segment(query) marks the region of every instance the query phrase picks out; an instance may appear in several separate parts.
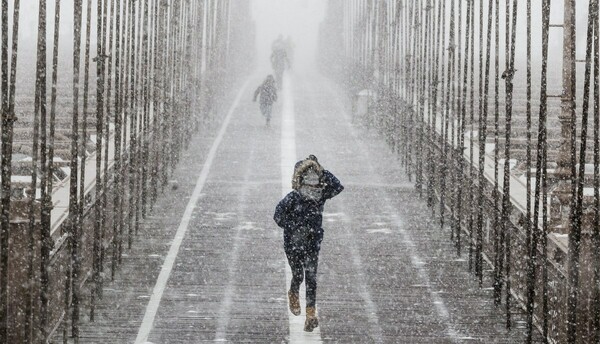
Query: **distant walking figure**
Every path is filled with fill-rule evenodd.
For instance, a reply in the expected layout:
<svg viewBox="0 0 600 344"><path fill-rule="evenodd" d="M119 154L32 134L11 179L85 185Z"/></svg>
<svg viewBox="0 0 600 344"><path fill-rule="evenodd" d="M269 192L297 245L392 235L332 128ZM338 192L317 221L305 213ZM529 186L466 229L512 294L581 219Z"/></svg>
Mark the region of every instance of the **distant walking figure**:
<svg viewBox="0 0 600 344"><path fill-rule="evenodd" d="M288 296L290 311L295 315L302 313L299 298L299 288L306 276L306 317L304 330L310 332L318 326L318 319L316 315L316 296L318 257L323 236L322 217L325 202L340 193L344 188L338 179L330 172L323 169L314 155L310 155L309 157L296 163L292 183L293 190L284 197L276 207L274 219L278 226L284 229L284 249L293 275Z"/></svg>
<svg viewBox="0 0 600 344"><path fill-rule="evenodd" d="M290 61L288 57L286 41L285 43L281 34L276 41L272 45L271 63L276 77L277 87L281 90L283 83L283 73L286 68L291 68Z"/></svg>
<svg viewBox="0 0 600 344"><path fill-rule="evenodd" d="M275 81L272 75L268 75L264 82L255 90L253 101L256 102L258 96L260 95L260 108L261 112L266 118L266 126L269 128L272 111L272 106L275 101L277 101L277 90L275 85Z"/></svg>

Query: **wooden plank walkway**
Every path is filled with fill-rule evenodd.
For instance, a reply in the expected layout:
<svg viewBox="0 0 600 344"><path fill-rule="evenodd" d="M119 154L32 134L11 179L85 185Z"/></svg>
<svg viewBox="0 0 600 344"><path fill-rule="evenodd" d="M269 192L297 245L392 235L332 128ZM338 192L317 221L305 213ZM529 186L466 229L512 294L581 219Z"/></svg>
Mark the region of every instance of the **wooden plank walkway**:
<svg viewBox="0 0 600 344"><path fill-rule="evenodd" d="M503 311L494 307L490 288L479 288L475 278L468 272L466 259L456 256L447 231L440 230L430 211L403 174L396 158L375 134L352 127L338 90L330 81L317 76L294 76L291 83L294 95L297 157L316 154L325 167L337 175L346 187L345 191L327 204L324 219L325 237L320 255L318 301L321 336L324 342L357 343L522 343L524 329L517 313L513 331L505 330ZM285 343L290 341L286 294L285 267L281 232L272 221L273 209L281 197L280 144L280 104L275 107L272 128L265 128L256 103L251 102L252 92L263 76L252 80L233 116L217 152L170 276L148 339L150 343L186 343L219 342ZM201 133L195 137L172 178L169 186L143 223L133 248L127 251L116 280L105 285L103 298L97 306L95 323L83 318L81 343L134 343L158 275L215 136L209 133Z"/></svg>

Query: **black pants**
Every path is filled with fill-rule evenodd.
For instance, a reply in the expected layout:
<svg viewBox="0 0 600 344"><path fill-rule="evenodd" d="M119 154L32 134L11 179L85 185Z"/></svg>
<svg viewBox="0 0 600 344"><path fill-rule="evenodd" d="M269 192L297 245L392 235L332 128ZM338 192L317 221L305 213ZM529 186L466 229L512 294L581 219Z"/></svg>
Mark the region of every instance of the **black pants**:
<svg viewBox="0 0 600 344"><path fill-rule="evenodd" d="M264 116L266 117L266 121L269 122L271 118L272 110L272 103L261 103L260 105L260 109L263 115Z"/></svg>
<svg viewBox="0 0 600 344"><path fill-rule="evenodd" d="M285 233L289 235L284 235L285 245L285 251L292 273L292 277L290 290L295 293L298 293L302 282L306 277L306 307L315 307L316 301L317 278L318 258L320 249L320 245L323 237L322 230L316 232L308 229L308 233Z"/></svg>

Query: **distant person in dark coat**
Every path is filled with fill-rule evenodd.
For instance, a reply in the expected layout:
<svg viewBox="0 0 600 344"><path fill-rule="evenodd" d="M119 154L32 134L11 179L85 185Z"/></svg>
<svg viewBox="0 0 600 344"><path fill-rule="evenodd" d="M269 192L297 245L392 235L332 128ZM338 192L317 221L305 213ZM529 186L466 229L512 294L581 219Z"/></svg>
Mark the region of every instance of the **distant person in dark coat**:
<svg viewBox="0 0 600 344"><path fill-rule="evenodd" d="M285 48L290 67L293 62L294 55L295 45L291 37L289 35L285 41Z"/></svg>
<svg viewBox="0 0 600 344"><path fill-rule="evenodd" d="M275 81L272 75L268 75L264 82L256 89L253 100L255 103L260 94L260 108L261 112L266 118L266 126L269 128L272 111L272 106L275 101L277 101L277 90L275 85Z"/></svg>
<svg viewBox="0 0 600 344"><path fill-rule="evenodd" d="M304 330L310 332L318 326L318 319L316 315L316 296L318 257L323 236L322 217L325 202L340 193L344 188L338 179L330 172L322 168L315 156L311 155L307 159L296 162L292 183L293 190L284 197L276 207L274 219L278 226L284 229L284 249L293 275L288 296L290 312L298 316L301 312L299 297L299 288L305 275L306 279L306 317Z"/></svg>
<svg viewBox="0 0 600 344"><path fill-rule="evenodd" d="M283 77L283 73L286 68L291 68L290 59L289 61L287 50L287 44L283 41L283 37L280 35L278 39L273 43L272 48L271 61L273 70L276 78L277 86L280 90L282 87Z"/></svg>

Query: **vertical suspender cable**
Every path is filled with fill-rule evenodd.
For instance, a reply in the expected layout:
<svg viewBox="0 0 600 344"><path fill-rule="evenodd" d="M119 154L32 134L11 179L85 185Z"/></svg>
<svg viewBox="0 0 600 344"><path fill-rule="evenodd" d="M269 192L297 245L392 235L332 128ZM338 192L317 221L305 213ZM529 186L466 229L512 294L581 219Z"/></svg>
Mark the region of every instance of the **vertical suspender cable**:
<svg viewBox="0 0 600 344"><path fill-rule="evenodd" d="M439 78L440 90L440 109L439 113L440 119L440 129L438 149L439 150L438 167L437 181L439 188L439 203L440 225L443 229L443 211L444 207L443 192L445 187L444 182L445 167L443 157L445 152L443 148L445 139L444 132L445 114L446 110L445 93L446 81L445 83L446 74L445 64L446 58L447 44L449 44L449 40L446 35L445 29L446 25L446 7L447 1L443 0L442 2L441 21L441 40L440 44L441 54L441 59L439 67L441 74ZM435 116L439 116L437 112Z"/></svg>
<svg viewBox="0 0 600 344"><path fill-rule="evenodd" d="M79 181L80 185L79 190L79 197L81 206L79 208L79 216L81 220L82 228L84 221L84 215L86 206L85 187L85 176L87 157L86 147L87 145L87 124L88 118L87 114L88 110L89 86L90 45L90 36L91 22L90 18L92 13L91 10L92 7L91 0L88 0L86 10L86 31L85 42L84 65L84 76L83 97L82 130L80 144L80 176Z"/></svg>
<svg viewBox="0 0 600 344"><path fill-rule="evenodd" d="M95 175L96 177L95 184L94 215L93 270L93 281L94 285L91 290L90 321L94 321L95 299L97 292L100 288L101 282L100 266L101 256L101 236L103 206L102 197L105 192L102 181L108 178L107 174L102 174L102 156L103 132L104 128L103 124L104 100L104 61L105 57L104 44L104 26L106 22L103 18L102 0L97 0L97 12L96 46L97 56L95 60L96 64L96 155ZM91 14L91 6L87 13ZM88 45L85 50L89 50L89 42ZM88 18L88 28L90 22ZM87 36L89 41L89 33Z"/></svg>
<svg viewBox="0 0 600 344"><path fill-rule="evenodd" d="M133 63L132 59L135 39L133 35L133 27L135 24L135 19L133 15L134 0L130 0L124 9L127 14L127 21L124 25L124 37L126 37L126 41L124 45L124 54L125 64L123 69L124 77L124 82L122 91L123 95L122 110L123 108L122 133L122 138L123 146L122 159L123 163L121 172L123 177L121 187L122 196L121 201L121 208L122 214L120 228L118 258L118 263L120 266L122 259L123 245L125 240L129 241L129 234L125 237L126 226L128 234L130 230L129 221L129 215L130 211L129 206L130 201L128 187L129 179L132 177L128 170L131 164L130 160L131 140L128 136L131 130L128 126L128 122L132 116L131 109L133 98L131 90L133 79L132 73Z"/></svg>
<svg viewBox="0 0 600 344"><path fill-rule="evenodd" d="M168 96L169 71L170 65L171 51L170 47L172 41L169 37L170 31L169 8L166 0L163 0L162 6L164 9L163 13L162 36L161 40L162 44L161 51L163 51L161 59L161 100L162 104L161 115L162 129L163 131L162 136L166 141L162 148L162 160L161 164L162 168L162 179L163 191L168 179L168 166L169 156L171 155L170 146L170 138L173 138L170 134L170 115L169 111L171 102ZM207 13L207 24L208 22L208 11ZM206 39L208 42L208 35Z"/></svg>
<svg viewBox="0 0 600 344"><path fill-rule="evenodd" d="M526 219L525 223L526 241L526 250L531 252L531 238L532 234L531 221L532 212L531 207L531 176L532 154L531 150L532 142L532 129L531 106L532 87L531 84L532 75L531 66L531 0L527 0L526 7L526 24L527 28L526 35L526 84L526 138L526 183Z"/></svg>
<svg viewBox="0 0 600 344"><path fill-rule="evenodd" d="M489 85L491 37L492 27L493 2L488 1L489 5L488 10L488 25L487 30L486 53L483 93L483 103L481 107L481 114L479 132L479 175L478 192L479 198L476 246L476 275L478 276L480 286L483 286L483 215L485 199L484 192L484 186L486 182L484 175L485 163L485 146L487 138L487 123L488 107ZM482 0L480 4L482 8L484 3ZM483 15L483 9L479 12Z"/></svg>
<svg viewBox="0 0 600 344"><path fill-rule="evenodd" d="M130 32L129 69L129 86L127 92L129 95L129 104L127 104L129 121L129 147L127 150L127 158L128 170L127 179L129 183L128 200L129 209L127 212L127 248L131 248L133 241L134 222L135 200L135 166L136 130L135 125L137 108L135 91L136 93L136 60L135 56L137 51L136 38L136 4L133 0L129 6L130 23L129 28ZM124 124L126 128L128 124Z"/></svg>
<svg viewBox="0 0 600 344"><path fill-rule="evenodd" d="M502 236L500 228L500 207L499 200L500 196L499 191L499 156L500 152L499 145L500 134L499 101L499 51L500 47L499 30L500 14L499 0L495 0L495 6L497 9L494 18L495 33L494 79L494 161L494 190L493 195L494 201L494 254L495 252L494 261L494 302L496 306L500 305L501 300L502 282L503 269L502 264L503 259L502 252Z"/></svg>
<svg viewBox="0 0 600 344"><path fill-rule="evenodd" d="M72 129L70 175L69 216L69 225L70 229L69 238L71 249L71 275L70 279L72 314L71 319L72 336L77 340L78 336L79 302L79 281L80 265L79 240L80 236L79 231L80 228L78 190L78 166L79 132L78 127L79 117L79 91L81 40L82 12L82 0L75 0L74 9L73 73L73 92ZM70 295L67 291L66 296Z"/></svg>
<svg viewBox="0 0 600 344"><path fill-rule="evenodd" d="M600 210L600 113L600 59L599 42L600 38L599 25L599 18L595 15L594 26L594 73L593 77L594 83L594 93L593 97L594 103L594 108L593 112L594 116L594 170L593 175L594 197L594 216L592 228L593 287L593 295L592 316L592 330L593 328L592 339L594 343L600 341Z"/></svg>
<svg viewBox="0 0 600 344"><path fill-rule="evenodd" d="M104 161L103 165L103 169L100 173L104 176L101 187L102 191L100 208L103 209L100 216L100 245L98 271L103 272L104 256L105 255L104 248L107 213L107 202L109 190L108 187L111 177L108 173L108 162L110 129L110 123L111 101L110 94L112 90L112 52L113 32L114 0L103 0L102 19L103 24L102 41L103 50L102 53L102 73L104 93L103 98L104 107L103 112L103 150L102 156ZM96 287L98 297L102 299L102 280Z"/></svg>
<svg viewBox="0 0 600 344"><path fill-rule="evenodd" d="M469 1L467 4L466 16L465 41L465 56L463 70L463 80L461 86L459 89L461 93L459 109L461 121L460 122L460 131L458 137L458 150L457 157L459 180L457 189L457 201L456 206L457 210L456 221L456 244L457 256L461 256L461 239L462 217L462 201L463 199L462 190L465 185L464 162L464 152L465 146L464 137L466 129L466 111L467 107L466 103L468 84L468 71L469 63L473 63L469 58L470 39L471 33L474 35L474 31L471 25L471 16L473 15L474 5L474 1Z"/></svg>
<svg viewBox="0 0 600 344"><path fill-rule="evenodd" d="M8 114L11 120L7 131L8 137L3 135L2 146L6 145L10 149L8 156L9 160L7 165L9 170L12 168L12 153L13 131L13 125L16 120L15 111L15 100L16 78L18 55L18 45L20 14L20 0L15 0L13 4L13 25L11 34L12 36L11 59L9 82ZM3 208L3 211L7 210L9 215L10 211L10 206L8 210ZM10 186L11 179L9 176L8 181ZM3 160L5 157L3 154L2 156ZM10 191L8 196L10 200ZM3 123L4 126L7 123Z"/></svg>
<svg viewBox="0 0 600 344"><path fill-rule="evenodd" d="M470 93L469 110L470 132L469 138L470 142L469 146L469 178L471 181L475 181L474 146L474 134L475 112L475 33L475 22L476 18L475 11L475 2L473 0L472 7L471 23L470 24L473 32L470 38L470 61L471 59L469 85ZM472 266L472 255L473 253L472 244L475 201L474 203L475 195L473 183L470 183L468 188L469 192L468 203L469 208L468 219L468 230L470 243L469 246L470 261Z"/></svg>
<svg viewBox="0 0 600 344"><path fill-rule="evenodd" d="M128 178L127 169L128 164L127 157L128 144L127 135L128 131L127 122L129 111L130 94L129 90L130 76L129 72L131 61L130 55L131 47L131 2L134 0L126 0L123 4L122 12L121 39L121 57L119 95L119 109L117 113L120 120L116 124L117 129L115 134L119 136L119 154L117 162L115 165L119 164L119 169L115 169L116 177L118 174L118 183L116 188L119 200L117 214L117 227L118 231L116 234L115 266L120 265L125 231L127 212L127 189L126 187Z"/></svg>
<svg viewBox="0 0 600 344"><path fill-rule="evenodd" d="M118 52L112 47L119 39L114 40L115 20L115 4L116 0L105 0L110 2L110 17L108 21L109 29L109 37L104 49L105 54L108 61L106 74L107 78L107 83L106 98L104 102L106 106L106 117L104 123L104 168L102 173L105 177L103 180L102 207L103 211L101 221L101 237L99 271L104 273L105 245L105 238L107 229L108 197L111 192L115 192L115 180L116 176L114 164L111 176L108 175L108 165L110 130L110 117L112 113L115 123L117 118L116 107L110 107L113 105L111 97L112 92L113 70L113 63L118 59ZM97 286L97 293L99 298L102 298L102 290L103 278L100 278L100 282ZM112 207L113 215L116 210L116 204L113 202ZM112 176L112 186L109 191L109 183ZM115 221L116 216L112 215L112 221ZM113 162L117 159L113 154ZM117 85L115 80L115 91ZM116 130L114 130L115 135L116 137ZM117 93L114 97L117 98Z"/></svg>
<svg viewBox="0 0 600 344"><path fill-rule="evenodd" d="M425 77L424 70L424 58L426 49L426 45L424 39L427 22L423 17L424 12L421 1L417 0L417 10L419 21L417 28L417 42L418 48L416 52L417 82L417 95L415 99L414 114L416 119L415 136L415 160L416 164L415 173L415 185L420 197L422 193L422 174L423 158L422 153L423 137L424 121L423 112L424 96L424 81Z"/></svg>
<svg viewBox="0 0 600 344"><path fill-rule="evenodd" d="M507 56L506 64L507 68L503 74L506 84L506 115L505 144L504 178L503 187L503 203L502 212L503 216L502 225L502 229L505 234L506 264L506 295L506 327L510 329L511 325L511 313L510 309L511 305L511 282L510 278L511 258L511 238L512 226L509 222L509 216L511 211L510 194L510 152L511 146L510 141L512 118L513 87L515 47L515 43L517 16L517 0L513 0L512 17L512 26L509 22L510 15L509 11L509 0L507 0L507 20L506 24L507 32L507 37L510 30L510 43L507 39L507 48L506 52Z"/></svg>
<svg viewBox="0 0 600 344"><path fill-rule="evenodd" d="M12 149L9 150L10 144L3 141L1 155L1 164L0 168L1 174L1 186L0 195L1 199L0 232L0 342L6 343L8 336L8 256L9 239L10 199L11 184L10 186L11 167ZM2 124L1 129L3 138L7 134L13 120L8 111L8 47L8 0L2 0L1 55L1 82L0 82L2 101Z"/></svg>
<svg viewBox="0 0 600 344"><path fill-rule="evenodd" d="M391 90L393 105L392 112L393 110L393 120L391 132L392 138L393 151L397 154L399 153L399 113L398 108L400 100L399 90L400 80L399 81L401 69L399 62L401 38L400 32L402 11L403 7L401 3L394 3L395 18L393 24L393 39L392 37L393 50L391 60L391 67L393 70L393 85L391 85ZM431 193L429 189L427 193Z"/></svg>
<svg viewBox="0 0 600 344"><path fill-rule="evenodd" d="M456 188L455 184L456 180L456 168L457 152L456 148L457 130L457 125L459 121L460 110L459 109L460 105L461 91L459 85L461 75L462 47L462 1L457 1L458 8L457 9L457 33L455 37L457 41L454 47L454 59L452 65L452 76L451 89L449 119L450 144L448 152L449 183L448 202L450 213L450 229L451 241L453 241L455 222Z"/></svg>
<svg viewBox="0 0 600 344"><path fill-rule="evenodd" d="M47 178L45 182L42 182L42 200L41 225L41 245L40 268L40 335L42 340L47 340L48 330L49 276L50 252L53 247L53 242L50 235L51 227L52 196L53 182L53 170L54 142L57 90L58 60L60 17L60 0L55 0L55 11L53 41L52 74L51 102L50 117L50 132L48 140L48 159Z"/></svg>
<svg viewBox="0 0 600 344"><path fill-rule="evenodd" d="M580 294L579 278L580 270L579 260L580 256L580 250L581 228L583 212L583 194L587 145L587 127L589 111L590 95L590 82L593 44L594 26L598 12L597 0L591 0L589 3L586 46L585 69L584 82L581 127L578 173L575 179L577 188L573 198L574 207L571 207L571 218L572 228L569 237L569 286L567 308L567 341L570 343L575 343L577 339L577 312L578 298ZM573 139L577 136L574 130L572 134Z"/></svg>
<svg viewBox="0 0 600 344"><path fill-rule="evenodd" d="M131 54L132 58L131 71L131 93L129 106L130 110L129 127L130 143L128 152L129 174L129 193L128 232L128 248L132 249L133 238L137 233L138 228L137 224L138 212L138 165L139 133L139 103L139 81L140 75L138 67L140 63L139 54L139 49L141 44L139 35L140 29L142 9L143 4L135 1L132 5L133 14L132 12L132 49Z"/></svg>
<svg viewBox="0 0 600 344"><path fill-rule="evenodd" d="M154 0L152 35L152 51L151 70L153 81L151 88L151 93L152 103L151 107L152 119L152 136L150 153L153 156L148 159L152 166L150 176L150 208L151 210L158 197L159 171L159 149L162 139L160 135L159 125L160 121L159 110L159 86L160 78L159 67L161 52L159 45L160 33L158 30L160 19L160 8L159 4L160 0ZM196 27L197 33L202 27Z"/></svg>
<svg viewBox="0 0 600 344"><path fill-rule="evenodd" d="M9 57L8 40L9 36L8 23L8 0L2 0L2 16L1 69L2 75L1 79L2 111L2 144L0 168L1 172L1 188L0 201L1 205L0 226L0 342L7 342L8 327L8 253L10 229L11 183L12 150L13 132L13 124L16 119L14 115L14 90L18 41L19 7L20 1L16 0L13 12L13 36L11 73L10 77L8 67Z"/></svg>
<svg viewBox="0 0 600 344"><path fill-rule="evenodd" d="M542 166L545 158L543 155L546 142L546 117L547 113L546 88L547 59L548 39L548 21L545 8L542 11L542 72L541 95L540 108L538 122L538 135L534 197L533 222L530 228L531 235L530 244L526 245L528 250L527 270L526 303L526 318L527 332L526 343L531 343L533 338L533 328L535 296L535 287L537 262L539 231L539 215L542 173ZM531 31L531 10L530 1L527 2L527 12L528 40L527 44L528 66L528 96L530 96L530 88L531 76L530 72L531 44L530 35ZM528 123L528 136L530 135L529 130L530 123ZM528 100L528 110L530 110L530 103ZM530 222L531 218L529 215L527 221ZM546 203L540 206L547 207ZM541 5L546 7L546 2Z"/></svg>
<svg viewBox="0 0 600 344"><path fill-rule="evenodd" d="M34 103L34 111L32 153L32 163L31 182L29 198L29 210L28 215L29 219L28 234L28 288L25 312L25 322L24 326L25 330L24 342L29 343L36 340L33 325L34 299L36 283L34 279L34 259L36 247L37 246L35 240L36 220L40 214L36 210L36 196L38 173L38 146L40 139L40 117L43 117L42 130L45 135L46 105L46 3L41 1L39 3L38 26L37 54L36 69L36 77ZM45 172L45 136L42 144L42 154L40 166ZM43 189L46 176L42 174L41 177L43 181L41 187Z"/></svg>
<svg viewBox="0 0 600 344"><path fill-rule="evenodd" d="M135 118L135 148L133 151L133 156L135 176L134 192L135 208L134 212L135 216L135 236L139 231L139 222L141 211L141 166L141 156L143 144L143 80L144 76L143 55L144 44L143 40L144 12L148 5L148 2L139 2L138 10L139 14L138 18L137 61L138 66L135 70L137 74L135 88Z"/></svg>
<svg viewBox="0 0 600 344"><path fill-rule="evenodd" d="M118 259L118 246L121 228L121 197L120 193L121 173L121 163L122 159L121 148L121 137L122 99L123 86L122 78L123 74L122 71L123 53L125 46L121 47L121 42L124 41L125 33L121 34L121 1L116 0L115 13L115 43L114 55L115 63L115 95L114 120L115 124L114 141L114 147L113 190L113 207L114 211L113 230L111 244L111 280L114 280ZM124 9L126 8L124 3Z"/></svg>
<svg viewBox="0 0 600 344"><path fill-rule="evenodd" d="M152 1L148 1L144 7L143 21L142 58L143 83L142 88L142 109L143 113L142 120L142 148L140 154L140 159L141 179L140 183L141 191L141 202L140 206L142 218L146 218L147 200L147 193L148 171L146 161L148 161L149 137L148 138L149 132L148 128L149 124L149 106L148 99L149 81L151 77L149 73L150 69L149 62L149 55L148 51L149 47L149 25L150 6L152 5ZM139 220L137 224L139 227Z"/></svg>
<svg viewBox="0 0 600 344"><path fill-rule="evenodd" d="M458 1L458 9L457 60L455 63L456 75L452 87L453 91L452 100L451 144L450 157L450 190L452 190L450 198L451 217L450 222L450 240L454 242L454 233L457 227L459 228L460 224L457 226L456 207L458 200L456 199L457 195L457 165L462 156L462 150L459 154L458 135L461 126L462 108L462 88L460 84L461 80L462 66L462 5L462 1Z"/></svg>
<svg viewBox="0 0 600 344"><path fill-rule="evenodd" d="M526 293L527 331L527 337L526 342L531 343L533 336L533 322L535 295L535 287L538 247L538 240L541 234L544 243L546 235L545 229L546 225L545 221L547 204L546 199L545 183L546 165L546 121L548 112L547 103L548 105L546 88L547 84L548 58L548 35L550 20L550 0L544 0L542 4L542 61L540 91L540 106L538 122L538 136L533 209L533 219L529 257L527 267L527 289ZM539 249L542 253L541 260L544 272L547 263L545 257L545 244ZM542 231L539 227L539 209L541 205L543 215L542 226ZM544 323L543 332L544 343L547 341L547 327ZM542 311L545 324L546 322L546 306L545 302ZM543 293L545 293L545 283L542 282ZM543 198L540 203L540 194ZM544 300L546 295L541 295Z"/></svg>
<svg viewBox="0 0 600 344"><path fill-rule="evenodd" d="M442 132L442 167L440 172L441 176L440 207L440 227L444 227L446 200L446 175L449 169L448 146L448 134L450 118L452 109L451 106L452 103L451 98L453 94L454 71L455 53L456 46L455 43L455 1L451 0L450 5L450 23L448 51L447 76L447 85L445 99L443 121Z"/></svg>
<svg viewBox="0 0 600 344"><path fill-rule="evenodd" d="M471 37L471 62L472 60L470 71L471 75L470 80L470 93L469 112L470 116L469 151L469 178L472 182L467 186L468 194L468 226L467 231L469 235L469 249L468 253L469 271L472 271L473 265L473 242L475 207L475 191L473 183L475 180L474 147L474 137L475 109L474 105L475 79L475 30L475 0L473 0L473 7L471 19L471 25L474 31ZM478 93L479 96L482 93Z"/></svg>
<svg viewBox="0 0 600 344"><path fill-rule="evenodd" d="M474 171L473 154L474 150L473 145L474 109L474 98L475 62L475 32L476 34L475 23L476 16L475 7L475 1L473 0L470 5L470 19L468 24L470 27L470 41L465 40L465 44L469 45L469 54L470 66L469 70L464 72L470 74L469 81L469 85L467 86L465 77L465 99L464 108L463 125L464 129L462 134L463 144L463 152L464 152L464 138L467 118L466 111L466 89L469 88L469 120L470 124L469 145L469 180L474 181ZM473 222L474 193L472 189L473 187L472 183L469 183L465 190L468 190L467 204L468 208L467 230L469 235L469 270L472 270L472 244ZM461 237L462 233L458 233L457 244L457 254L461 254L463 245ZM462 154L464 160L464 153ZM464 179L464 170L463 177Z"/></svg>
<svg viewBox="0 0 600 344"><path fill-rule="evenodd" d="M418 34L417 30L419 25L418 8L417 0L415 0L411 3L412 19L412 24L410 28L411 32L410 41L410 45L411 53L409 57L409 64L410 68L409 73L408 88L408 108L406 113L407 119L407 166L409 181L411 181L416 169L415 165L416 165L414 153L415 153L415 138L414 140L415 117L414 113L415 109L416 88L417 70L416 71L418 50L417 38Z"/></svg>
<svg viewBox="0 0 600 344"><path fill-rule="evenodd" d="M472 182L469 188L471 196L470 200L471 204L470 214L468 228L469 237L468 266L470 272L476 270L475 257L475 243L476 237L475 233L476 219L478 206L475 201L476 199L476 189L474 182L477 178L475 176L475 162L471 159L471 176L473 183ZM483 10L482 1L480 1L479 8L479 25L478 29L479 33L479 40L478 44L480 49L478 53L479 57L478 62L478 67L479 71L478 78L478 110L480 125L482 112L483 80ZM472 144L471 145L473 148L474 136L474 127L472 124L471 140ZM475 111L473 106L471 117L472 122L474 121Z"/></svg>
<svg viewBox="0 0 600 344"><path fill-rule="evenodd" d="M428 182L428 204L434 212L434 199L435 193L434 189L436 180L436 163L437 159L434 158L438 133L437 134L438 100L438 85L440 84L439 71L440 71L439 64L440 56L439 58L441 44L440 37L440 32L443 34L444 27L441 19L442 11L441 7L444 0L438 0L438 17L435 21L436 28L435 30L435 37L433 53L434 57L432 72L432 78L430 82L431 94L430 106L432 115L431 128L432 133L430 143L431 156L430 157L431 161L430 166Z"/></svg>

